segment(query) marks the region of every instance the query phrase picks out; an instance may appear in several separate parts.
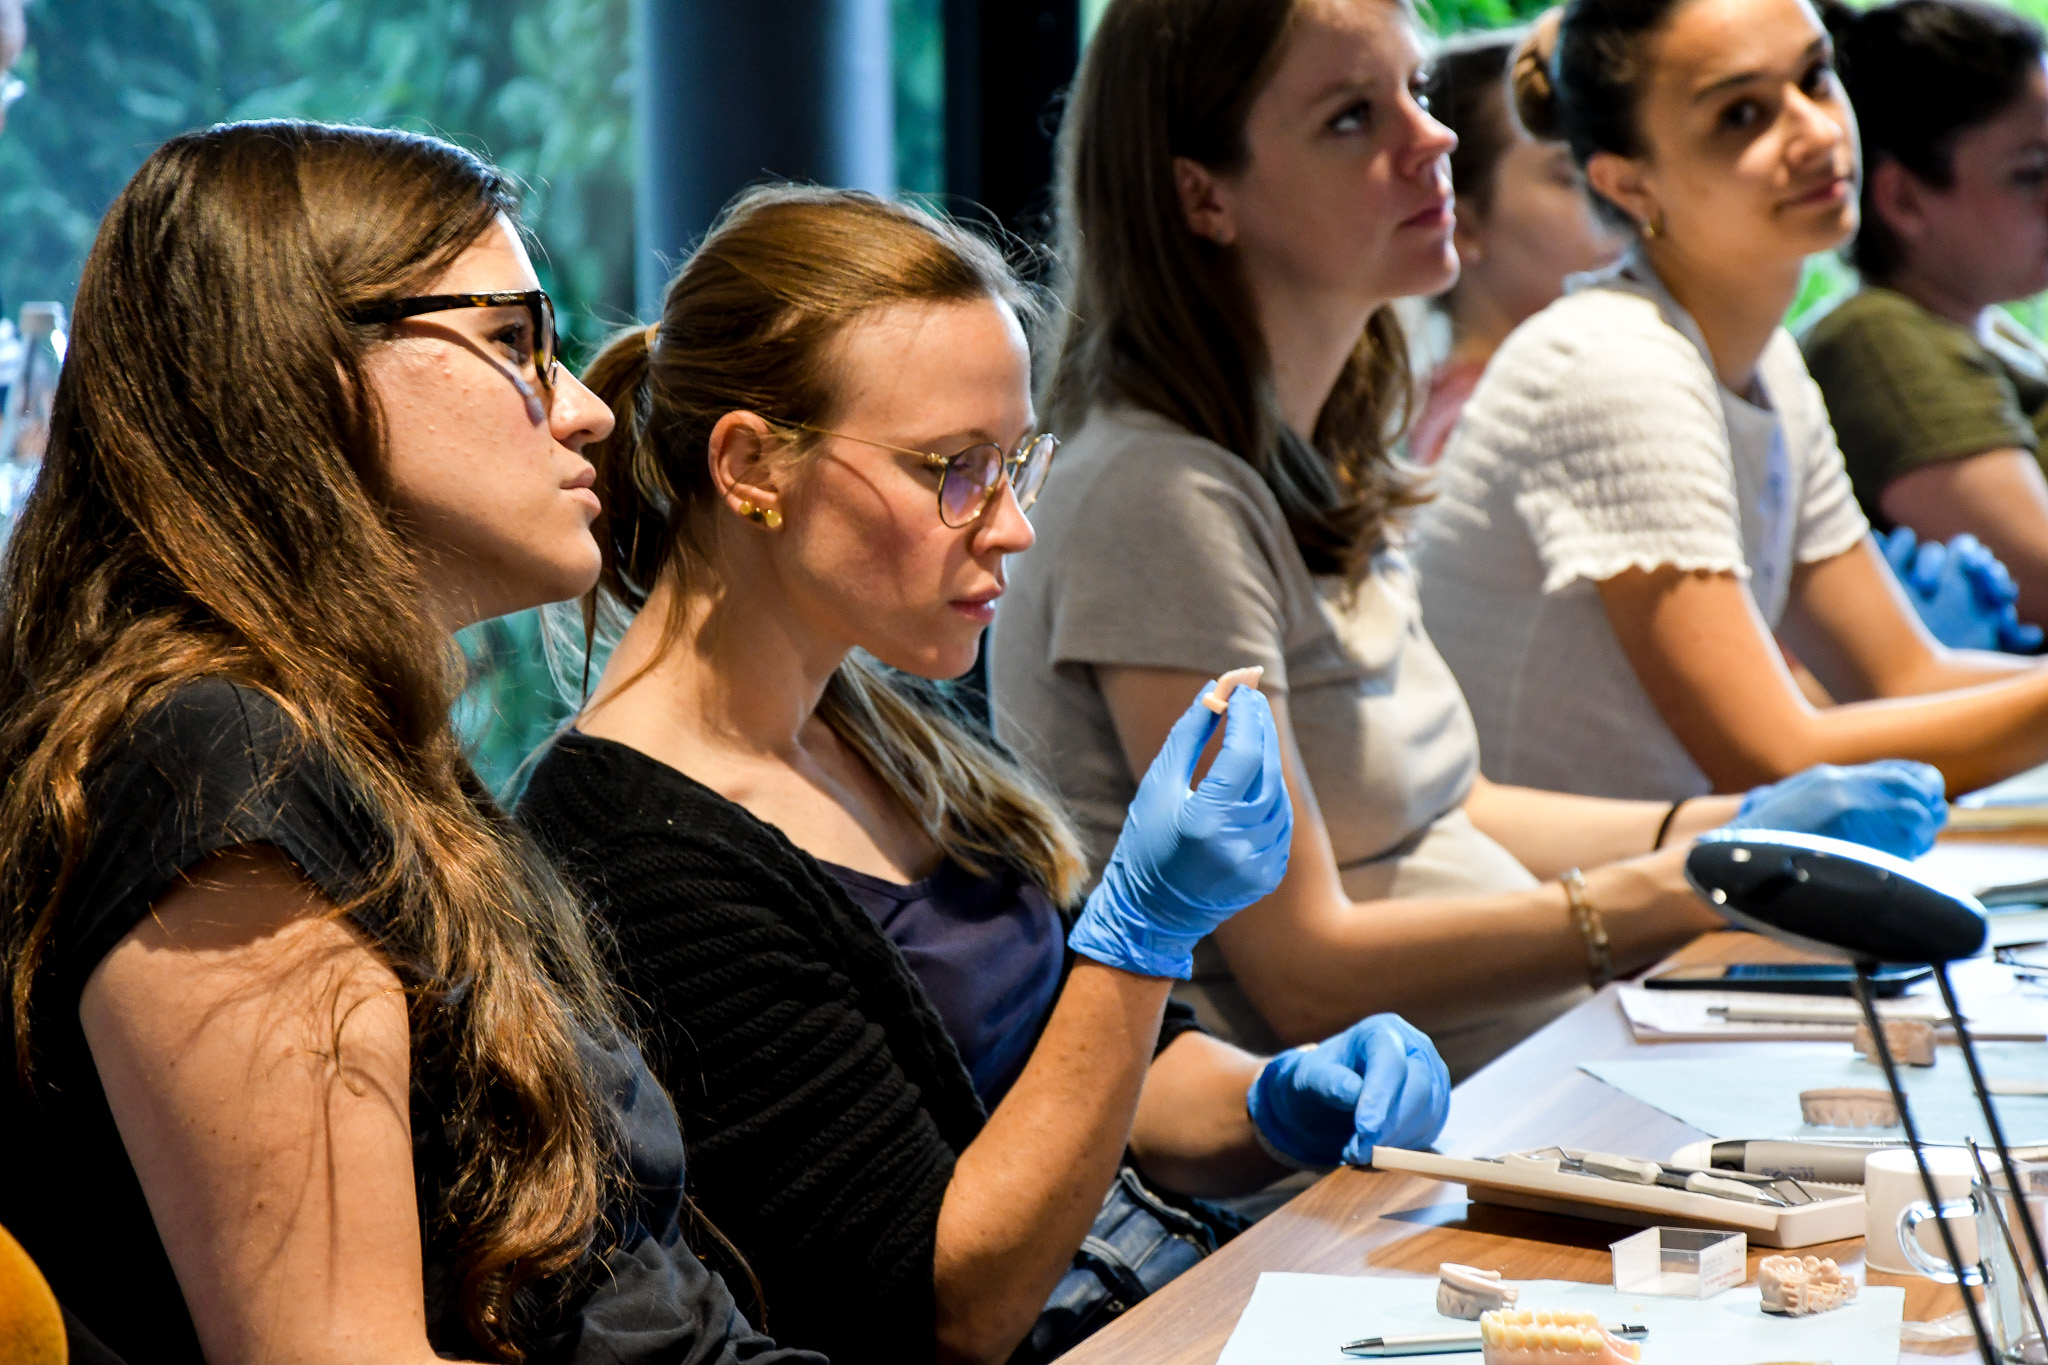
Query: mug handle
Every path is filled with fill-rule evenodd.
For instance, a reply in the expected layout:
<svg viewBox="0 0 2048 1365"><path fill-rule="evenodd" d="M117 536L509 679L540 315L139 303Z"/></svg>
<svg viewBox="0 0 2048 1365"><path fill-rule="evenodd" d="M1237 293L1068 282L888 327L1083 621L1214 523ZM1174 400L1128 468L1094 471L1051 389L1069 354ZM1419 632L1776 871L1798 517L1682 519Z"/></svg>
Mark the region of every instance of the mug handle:
<svg viewBox="0 0 2048 1365"><path fill-rule="evenodd" d="M1896 1224L1901 1255L1920 1274L1936 1282L1948 1284L1981 1285L1985 1280L1981 1263L1963 1267L1960 1276L1952 1265L1926 1251L1919 1241L1918 1232L1920 1225L1939 1217L1945 1219L1974 1219L1980 1211L1977 1194L1973 1191L1962 1198L1942 1202L1938 1212L1924 1200L1909 1203L1902 1208Z"/></svg>

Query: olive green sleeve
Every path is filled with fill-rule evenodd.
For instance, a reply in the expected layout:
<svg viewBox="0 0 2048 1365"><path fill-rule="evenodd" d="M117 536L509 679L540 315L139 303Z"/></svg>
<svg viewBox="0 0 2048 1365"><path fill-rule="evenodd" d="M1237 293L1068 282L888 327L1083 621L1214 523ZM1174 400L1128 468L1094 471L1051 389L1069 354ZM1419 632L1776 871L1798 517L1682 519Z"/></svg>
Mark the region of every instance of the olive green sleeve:
<svg viewBox="0 0 2048 1365"><path fill-rule="evenodd" d="M1887 524L1878 511L1878 499L1888 483L1914 468L2010 447L2035 452L2040 442L2003 365L1967 329L1929 313L1902 296L1880 289L1865 289L1820 318L1802 340L1807 364L1823 393L1859 501L1873 520Z"/></svg>

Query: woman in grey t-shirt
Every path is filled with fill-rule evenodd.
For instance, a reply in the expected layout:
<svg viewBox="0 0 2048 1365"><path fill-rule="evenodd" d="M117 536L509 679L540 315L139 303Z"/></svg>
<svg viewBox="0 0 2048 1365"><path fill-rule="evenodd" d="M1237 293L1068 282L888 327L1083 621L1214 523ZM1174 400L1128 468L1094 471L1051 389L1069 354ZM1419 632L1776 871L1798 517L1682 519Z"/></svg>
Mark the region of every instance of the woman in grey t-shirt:
<svg viewBox="0 0 2048 1365"><path fill-rule="evenodd" d="M1418 493L1384 442L1407 382L1390 299L1441 290L1455 274L1446 132L1412 97L1424 53L1411 13L1378 0L1232 6L1229 24L1192 0L1114 0L1094 36L1067 120L1062 212L1073 319L1050 394L1049 413L1068 439L1033 518L1040 543L1016 561L994 637L992 672L999 734L1057 785L1101 859L1190 685L1240 664L1264 664L1297 812L1291 867L1279 891L1220 929L1200 960L1194 998L1214 1028L1265 1046L1315 1040L1367 1010L1395 1009L1432 1031L1455 1075L1475 1068L1595 981L1639 967L1718 923L1685 887L1680 860L1690 834L1748 812L1748 823L1827 830L1917 853L1940 820L1940 782L1916 767L1807 774L1765 792L1664 805L1563 796L1485 783L1466 704L1423 628L1396 528Z"/></svg>

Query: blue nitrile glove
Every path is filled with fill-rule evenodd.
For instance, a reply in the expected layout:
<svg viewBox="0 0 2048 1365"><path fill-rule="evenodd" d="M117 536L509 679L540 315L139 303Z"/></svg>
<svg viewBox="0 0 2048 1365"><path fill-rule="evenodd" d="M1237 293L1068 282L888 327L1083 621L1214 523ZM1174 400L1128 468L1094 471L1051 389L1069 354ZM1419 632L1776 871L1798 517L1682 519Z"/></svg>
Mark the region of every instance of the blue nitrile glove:
<svg viewBox="0 0 2048 1365"><path fill-rule="evenodd" d="M1430 1039L1396 1014L1374 1014L1321 1043L1291 1050L1269 1060L1247 1092L1248 1111L1264 1143L1276 1154L1302 1167L1369 1163L1373 1146L1420 1148L1434 1141L1446 1122L1451 1088L1447 1069Z"/></svg>
<svg viewBox="0 0 2048 1365"><path fill-rule="evenodd" d="M2019 622L2016 605L2018 589L2006 567L1974 535L1962 534L1947 542L1919 542L1910 527L1899 527L1888 533L1876 533L1881 549L1927 628L1942 643L1951 647L2027 653L2038 652L2044 636L2040 627Z"/></svg>
<svg viewBox="0 0 2048 1365"><path fill-rule="evenodd" d="M1220 753L1197 789L1189 790L1196 762L1219 720L1198 698L1176 723L1137 789L1114 853L1068 938L1077 954L1136 974L1186 979L1191 974L1193 945L1237 911L1273 892L1286 871L1294 815L1282 773L1276 726L1268 702L1255 688L1239 686L1231 694Z"/></svg>
<svg viewBox="0 0 2048 1365"><path fill-rule="evenodd" d="M1886 760L1853 766L1816 765L1779 782L1748 791L1728 828L1784 829L1853 841L1908 860L1930 850L1947 817L1942 774L1927 764L1903 760Z"/></svg>

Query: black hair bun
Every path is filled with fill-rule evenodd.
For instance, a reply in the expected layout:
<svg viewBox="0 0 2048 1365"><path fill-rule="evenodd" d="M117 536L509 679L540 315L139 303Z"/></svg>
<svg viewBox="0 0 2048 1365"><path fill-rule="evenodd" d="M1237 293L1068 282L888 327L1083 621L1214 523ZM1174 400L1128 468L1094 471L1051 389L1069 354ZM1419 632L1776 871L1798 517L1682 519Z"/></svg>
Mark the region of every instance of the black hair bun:
<svg viewBox="0 0 2048 1365"><path fill-rule="evenodd" d="M1543 141L1564 141L1565 135L1554 75L1555 50L1563 11L1561 6L1547 10L1534 21L1510 58L1508 77L1515 116L1533 138Z"/></svg>

